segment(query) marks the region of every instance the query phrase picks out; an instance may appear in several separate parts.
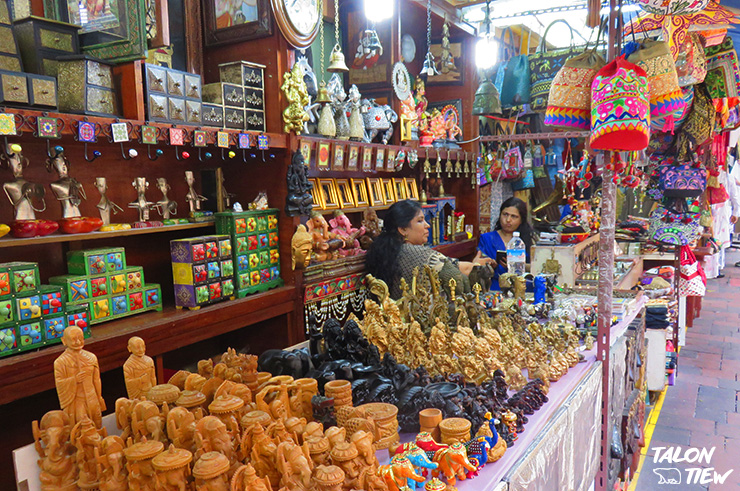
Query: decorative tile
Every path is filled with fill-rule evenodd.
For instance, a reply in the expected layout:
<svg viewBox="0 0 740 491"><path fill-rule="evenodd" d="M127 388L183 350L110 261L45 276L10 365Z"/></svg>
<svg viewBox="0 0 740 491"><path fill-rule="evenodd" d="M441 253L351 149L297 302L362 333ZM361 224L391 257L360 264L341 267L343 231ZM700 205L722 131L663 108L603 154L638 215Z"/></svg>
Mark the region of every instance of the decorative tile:
<svg viewBox="0 0 740 491"><path fill-rule="evenodd" d="M257 230L257 221L255 217L248 217L247 220L247 229L249 232L253 232Z"/></svg>
<svg viewBox="0 0 740 491"><path fill-rule="evenodd" d="M237 251L235 252L240 253L247 252L248 248L248 242L246 237L237 237L236 240Z"/></svg>
<svg viewBox="0 0 740 491"><path fill-rule="evenodd" d="M127 283L125 274L115 274L110 276L111 293L115 294L124 293L127 289Z"/></svg>
<svg viewBox="0 0 740 491"><path fill-rule="evenodd" d="M207 132L200 130L195 130L193 134L193 145L196 147L205 147L207 144Z"/></svg>
<svg viewBox="0 0 740 491"><path fill-rule="evenodd" d="M73 314L67 314L67 322L69 326L76 326L84 330L88 326L88 322L87 311Z"/></svg>
<svg viewBox="0 0 740 491"><path fill-rule="evenodd" d="M14 114L0 113L0 135L9 136L16 135L16 127Z"/></svg>
<svg viewBox="0 0 740 491"><path fill-rule="evenodd" d="M219 240L219 253L221 257L230 257L231 255L232 250L231 241L230 239Z"/></svg>
<svg viewBox="0 0 740 491"><path fill-rule="evenodd" d="M37 128L38 136L42 138L56 139L60 137L59 133L58 122L56 118L46 117L37 117Z"/></svg>
<svg viewBox="0 0 740 491"><path fill-rule="evenodd" d="M65 326L65 321L64 317L56 317L58 318L44 319L44 323L45 337L48 340L58 339L62 337Z"/></svg>
<svg viewBox="0 0 740 491"><path fill-rule="evenodd" d="M57 313L61 313L63 305L62 302L62 291L57 291L55 292L47 292L41 294L41 299L42 315L46 316L47 315Z"/></svg>
<svg viewBox="0 0 740 491"><path fill-rule="evenodd" d="M20 320L26 320L41 317L40 297L37 295L29 297L19 298L16 299L18 315Z"/></svg>
<svg viewBox="0 0 740 491"><path fill-rule="evenodd" d="M251 147L251 139L249 134L247 133L240 133L238 136L238 148L243 149L247 149Z"/></svg>
<svg viewBox="0 0 740 491"><path fill-rule="evenodd" d="M227 132L219 131L217 134L217 146L220 148L229 148L230 146L229 133Z"/></svg>
<svg viewBox="0 0 740 491"><path fill-rule="evenodd" d="M205 263L198 265L193 265L194 281L197 283L205 282L208 278L208 274Z"/></svg>
<svg viewBox="0 0 740 491"><path fill-rule="evenodd" d="M277 264L279 261L279 251L276 249L274 249L270 251L270 263L273 264Z"/></svg>
<svg viewBox="0 0 740 491"><path fill-rule="evenodd" d="M142 143L151 145L158 143L157 134L157 130L155 127L147 125L141 125L141 135Z"/></svg>
<svg viewBox="0 0 740 491"><path fill-rule="evenodd" d="M93 302L93 315L95 319L105 318L110 316L110 299L104 298Z"/></svg>
<svg viewBox="0 0 740 491"><path fill-rule="evenodd" d="M146 306L149 307L149 306L158 304L160 302L159 295L159 291L156 289L146 290Z"/></svg>
<svg viewBox="0 0 740 491"><path fill-rule="evenodd" d="M246 220L243 218L237 218L235 221L235 233L238 234L242 234L246 233Z"/></svg>
<svg viewBox="0 0 740 491"><path fill-rule="evenodd" d="M15 332L15 328L13 327L6 328L0 329L0 353L5 353L13 351L17 346Z"/></svg>
<svg viewBox="0 0 740 491"><path fill-rule="evenodd" d="M248 250L256 250L258 247L258 240L257 236L248 236Z"/></svg>
<svg viewBox="0 0 740 491"><path fill-rule="evenodd" d="M225 297L229 297L233 295L234 293L234 284L232 279L226 279L228 280L223 280L221 283L222 291L222 295Z"/></svg>
<svg viewBox="0 0 740 491"><path fill-rule="evenodd" d="M20 346L27 347L42 344L42 333L41 322L34 322L29 324L23 324L19 326L20 342Z"/></svg>
<svg viewBox="0 0 740 491"><path fill-rule="evenodd" d="M250 282L251 286L256 286L260 284L261 279L260 272L258 271L253 271L250 275Z"/></svg>
<svg viewBox="0 0 740 491"><path fill-rule="evenodd" d="M127 123L111 123L111 132L113 139L113 143L129 142L129 134L128 127Z"/></svg>
<svg viewBox="0 0 740 491"><path fill-rule="evenodd" d="M249 265L250 269L253 269L258 267L260 262L259 255L260 254L254 253L249 255Z"/></svg>
<svg viewBox="0 0 740 491"><path fill-rule="evenodd" d="M8 299L9 300L4 300L0 301L0 323L10 322L15 320L13 312L12 300Z"/></svg>
<svg viewBox="0 0 740 491"><path fill-rule="evenodd" d="M196 303L201 304L208 302L210 295L208 285L203 285L195 288L196 296Z"/></svg>
<svg viewBox="0 0 740 491"><path fill-rule="evenodd" d="M223 277L225 277L232 276L234 273L233 264L232 260L225 260L221 262L221 273Z"/></svg>
<svg viewBox="0 0 740 491"><path fill-rule="evenodd" d="M74 280L69 283L69 289L70 301L80 301L88 299L90 296L87 279L82 279L80 280Z"/></svg>
<svg viewBox="0 0 740 491"><path fill-rule="evenodd" d="M218 245L216 242L206 242L205 247L206 259L211 259L216 258L219 256L219 252Z"/></svg>
<svg viewBox="0 0 740 491"><path fill-rule="evenodd" d="M0 296L9 295L11 291L10 286L10 273L6 272L0 272Z"/></svg>
<svg viewBox="0 0 740 491"><path fill-rule="evenodd" d="M100 297L104 296L108 294L107 277L99 277L97 278L91 278L90 282L91 286L92 297Z"/></svg>
<svg viewBox="0 0 740 491"><path fill-rule="evenodd" d="M238 267L239 271L244 271L249 269L249 265L248 256L244 255L242 256L238 256Z"/></svg>
<svg viewBox="0 0 740 491"><path fill-rule="evenodd" d="M170 145L180 146L184 145L184 130L179 128L170 128L169 131L170 141Z"/></svg>
<svg viewBox="0 0 740 491"><path fill-rule="evenodd" d="M206 257L206 249L205 245L201 243L202 244L194 244L192 247L192 257L194 262L203 261Z"/></svg>
<svg viewBox="0 0 740 491"><path fill-rule="evenodd" d="M91 143L96 143L96 136L95 125L92 123L83 121L78 123L78 139L80 142Z"/></svg>
<svg viewBox="0 0 740 491"><path fill-rule="evenodd" d="M220 277L220 270L219 263L217 262L211 262L207 264L208 278L209 279L215 279Z"/></svg>
<svg viewBox="0 0 740 491"><path fill-rule="evenodd" d="M258 148L261 150L265 150L269 149L269 137L266 135L259 135L258 138Z"/></svg>
<svg viewBox="0 0 740 491"><path fill-rule="evenodd" d="M135 271L127 273L127 284L128 290L133 290L141 288L142 284L141 271Z"/></svg>

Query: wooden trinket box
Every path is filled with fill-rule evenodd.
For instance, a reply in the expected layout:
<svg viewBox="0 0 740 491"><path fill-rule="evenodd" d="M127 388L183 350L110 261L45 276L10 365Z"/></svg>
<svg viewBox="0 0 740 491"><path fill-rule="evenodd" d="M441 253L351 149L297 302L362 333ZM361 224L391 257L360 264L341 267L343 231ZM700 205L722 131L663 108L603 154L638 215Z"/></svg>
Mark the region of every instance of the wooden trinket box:
<svg viewBox="0 0 740 491"><path fill-rule="evenodd" d="M231 238L227 235L205 236L170 241L175 299L177 308L184 308L197 309L204 305L235 298L234 270L232 255Z"/></svg>
<svg viewBox="0 0 740 491"><path fill-rule="evenodd" d="M58 77L58 64L57 59L62 56L74 55L80 53L78 34L80 26L34 16L30 16L14 23L13 30L23 62L25 71L32 73L54 77Z"/></svg>
<svg viewBox="0 0 740 491"><path fill-rule="evenodd" d="M85 55L58 57L58 79L65 81L59 85L59 110L67 112L104 116L117 116L119 112L117 96L114 91L112 69L112 65Z"/></svg>
<svg viewBox="0 0 740 491"><path fill-rule="evenodd" d="M148 119L152 121L191 124L200 124L202 120L202 95L201 76L151 64L144 64L145 96Z"/></svg>

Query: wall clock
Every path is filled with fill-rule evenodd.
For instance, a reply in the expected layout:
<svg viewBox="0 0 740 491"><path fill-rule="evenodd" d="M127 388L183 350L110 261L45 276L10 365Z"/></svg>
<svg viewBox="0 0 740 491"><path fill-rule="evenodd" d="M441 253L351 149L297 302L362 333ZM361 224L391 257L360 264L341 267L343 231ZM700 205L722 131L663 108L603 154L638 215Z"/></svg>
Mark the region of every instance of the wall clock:
<svg viewBox="0 0 740 491"><path fill-rule="evenodd" d="M275 18L280 30L288 42L297 48L306 48L312 43L318 32L319 23L321 20L321 10L322 5L321 0L271 0L271 3Z"/></svg>

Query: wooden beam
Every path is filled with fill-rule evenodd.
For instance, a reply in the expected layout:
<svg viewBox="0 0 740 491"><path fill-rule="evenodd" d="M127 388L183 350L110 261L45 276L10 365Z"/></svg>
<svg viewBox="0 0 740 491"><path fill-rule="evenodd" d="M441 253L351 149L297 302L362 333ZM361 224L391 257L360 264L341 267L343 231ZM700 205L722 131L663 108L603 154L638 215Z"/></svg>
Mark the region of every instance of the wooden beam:
<svg viewBox="0 0 740 491"><path fill-rule="evenodd" d="M432 13L441 19L447 19L449 23L465 33L473 36L477 36L477 29L472 25L462 20L460 9L453 6L443 0L432 0ZM420 6L424 9L426 9L426 0L408 0L413 4Z"/></svg>

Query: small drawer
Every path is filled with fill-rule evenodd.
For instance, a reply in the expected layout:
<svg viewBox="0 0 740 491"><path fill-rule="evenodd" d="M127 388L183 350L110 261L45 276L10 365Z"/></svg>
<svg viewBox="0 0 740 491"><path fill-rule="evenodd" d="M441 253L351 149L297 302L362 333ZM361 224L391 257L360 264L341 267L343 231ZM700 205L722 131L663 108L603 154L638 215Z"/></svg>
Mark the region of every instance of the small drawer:
<svg viewBox="0 0 740 491"><path fill-rule="evenodd" d="M224 111L223 107L219 105L209 104L204 104L200 107L202 107L202 123L206 125L212 126L223 127L224 123Z"/></svg>
<svg viewBox="0 0 740 491"><path fill-rule="evenodd" d="M180 97L184 96L185 89L184 74L173 70L167 70L167 91L168 95L172 95Z"/></svg>
<svg viewBox="0 0 740 491"><path fill-rule="evenodd" d="M147 104L148 118L150 121L167 122L169 121L168 114L168 104L167 97L163 95L149 94Z"/></svg>
<svg viewBox="0 0 740 491"><path fill-rule="evenodd" d="M56 78L58 75L59 67L59 63L56 59L49 57L44 57L43 55L39 58L39 62L41 65L41 70L44 75L51 76Z"/></svg>
<svg viewBox="0 0 740 491"><path fill-rule="evenodd" d="M111 90L93 86L88 86L86 90L87 94L86 101L86 112L110 115L116 115L117 110L114 92Z"/></svg>
<svg viewBox="0 0 740 491"><path fill-rule="evenodd" d="M155 65L145 64L145 74L147 90L150 92L155 92L163 94L167 92L166 88L167 76L166 69Z"/></svg>
<svg viewBox="0 0 740 491"><path fill-rule="evenodd" d="M244 88L240 86L226 83L214 83L212 84L207 84L202 87L203 102L223 105L232 107L243 108L244 106Z"/></svg>
<svg viewBox="0 0 740 491"><path fill-rule="evenodd" d="M26 75L22 73L6 72L0 72L0 102L6 103L29 104L29 95Z"/></svg>
<svg viewBox="0 0 740 491"><path fill-rule="evenodd" d="M67 32L61 32L47 28L39 28L39 38L41 47L69 53L75 53L76 47L76 41L71 33Z"/></svg>
<svg viewBox="0 0 740 491"><path fill-rule="evenodd" d="M98 86L109 89L113 89L111 67L92 60L87 60L86 66L87 80L89 84Z"/></svg>
<svg viewBox="0 0 740 491"><path fill-rule="evenodd" d="M235 129L245 129L245 114L243 109L234 108L228 107L224 107L224 123L225 127Z"/></svg>
<svg viewBox="0 0 740 491"><path fill-rule="evenodd" d="M10 14L9 9L9 1L2 1L0 4L0 23L5 24L10 24L11 22Z"/></svg>
<svg viewBox="0 0 740 491"><path fill-rule="evenodd" d="M7 25L0 25L0 46L3 52L15 55L19 54L18 53L16 44L11 26Z"/></svg>
<svg viewBox="0 0 740 491"><path fill-rule="evenodd" d="M261 90L264 86L263 68L248 66L244 65L242 68L243 72L243 85L247 87L260 88Z"/></svg>
<svg viewBox="0 0 740 491"><path fill-rule="evenodd" d="M265 119L263 111L255 111L247 109L245 112L246 125L245 129L252 131L258 131L265 132Z"/></svg>
<svg viewBox="0 0 740 491"><path fill-rule="evenodd" d="M258 89L245 88L244 93L245 107L248 109L253 109L264 110L264 102L263 91Z"/></svg>
<svg viewBox="0 0 740 491"><path fill-rule="evenodd" d="M5 70L10 71L21 72L22 70L20 59L17 55L11 55L0 53L0 70ZM2 3L0 1L0 6Z"/></svg>
<svg viewBox="0 0 740 491"><path fill-rule="evenodd" d="M184 75L185 81L185 97L196 100L200 101L202 97L201 94L201 76L187 73Z"/></svg>
<svg viewBox="0 0 740 491"><path fill-rule="evenodd" d="M185 99L169 96L168 99L168 105L169 117L170 121L175 122L185 122Z"/></svg>
<svg viewBox="0 0 740 491"><path fill-rule="evenodd" d="M186 100L185 103L185 115L187 123L194 123L201 124L202 104L196 101Z"/></svg>
<svg viewBox="0 0 740 491"><path fill-rule="evenodd" d="M28 74L27 79L28 77L29 95L30 103L32 106L52 108L57 108L57 83L56 78L37 75Z"/></svg>

